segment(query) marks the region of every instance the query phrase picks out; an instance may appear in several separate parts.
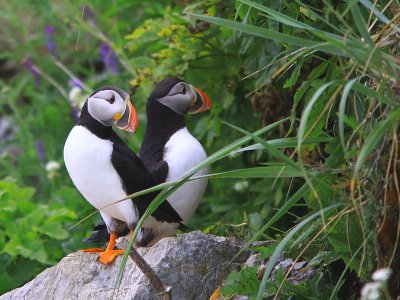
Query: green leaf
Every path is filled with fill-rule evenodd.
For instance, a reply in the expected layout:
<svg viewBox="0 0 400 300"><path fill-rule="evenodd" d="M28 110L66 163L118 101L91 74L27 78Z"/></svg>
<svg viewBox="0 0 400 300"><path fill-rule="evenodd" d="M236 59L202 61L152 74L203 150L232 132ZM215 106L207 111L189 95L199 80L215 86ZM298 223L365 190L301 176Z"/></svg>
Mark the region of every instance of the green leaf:
<svg viewBox="0 0 400 300"><path fill-rule="evenodd" d="M300 57L300 58L296 63L295 69L293 71L289 79L287 79L283 87L285 88L289 88L293 87L296 83L299 77L301 68L302 68L304 62L304 58L302 57Z"/></svg>
<svg viewBox="0 0 400 300"><path fill-rule="evenodd" d="M49 236L58 240L61 240L66 238L69 236L68 232L64 229L60 223L54 222L49 222L38 228L39 231Z"/></svg>
<svg viewBox="0 0 400 300"><path fill-rule="evenodd" d="M224 282L223 287L221 291L223 296L227 297L231 297L237 295L241 295L256 296L256 291L258 290L260 282L257 278L257 268L253 268L245 266L239 271L234 271L230 273Z"/></svg>
<svg viewBox="0 0 400 300"><path fill-rule="evenodd" d="M135 68L154 68L155 66L155 61L152 59L146 56L139 56L132 58L130 61L130 65Z"/></svg>
<svg viewBox="0 0 400 300"><path fill-rule="evenodd" d="M0 286L0 295L2 295L11 289L15 287L15 279L5 273L0 273L0 282L2 283Z"/></svg>
<svg viewBox="0 0 400 300"><path fill-rule="evenodd" d="M345 110L348 97L349 94L353 86L359 78L357 77L347 82L343 90L339 106L338 117L338 119L339 135L345 157L347 158L347 151L345 146L344 129Z"/></svg>
<svg viewBox="0 0 400 300"><path fill-rule="evenodd" d="M46 252L44 244L41 240L37 238L29 242L29 245L24 246L24 244L19 245L18 248L19 251L22 256L31 259L31 260L35 260L43 264L47 264L48 262L48 256Z"/></svg>
<svg viewBox="0 0 400 300"><path fill-rule="evenodd" d="M14 201L29 201L35 193L35 189L33 188L25 187L23 188L18 186L16 183L7 181L0 181L0 191L2 191L6 193L3 197L6 195L8 199L12 199Z"/></svg>
<svg viewBox="0 0 400 300"><path fill-rule="evenodd" d="M350 259L346 264L346 266L342 272L331 294L330 300L337 299L337 294L339 290L343 283L343 279L344 277L347 273L347 271L350 266L354 261L358 255L360 251L364 248L366 243L369 242L370 242L372 235L373 237L373 232L370 232L367 237L358 248L352 255Z"/></svg>

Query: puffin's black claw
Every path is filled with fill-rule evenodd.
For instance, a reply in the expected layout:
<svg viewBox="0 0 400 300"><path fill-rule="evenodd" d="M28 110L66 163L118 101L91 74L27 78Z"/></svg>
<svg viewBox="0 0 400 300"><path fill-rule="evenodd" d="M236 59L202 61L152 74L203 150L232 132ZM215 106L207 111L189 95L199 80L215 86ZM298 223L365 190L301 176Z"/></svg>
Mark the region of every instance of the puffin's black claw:
<svg viewBox="0 0 400 300"><path fill-rule="evenodd" d="M107 228L104 222L102 221L99 223L94 227L92 235L87 238L84 239L83 242L90 243L96 243L103 244L108 242L110 236L108 232Z"/></svg>
<svg viewBox="0 0 400 300"><path fill-rule="evenodd" d="M99 221L101 222L97 223L93 229L93 231L92 235L87 238L86 237L83 241L87 243L93 243L104 244L108 242L110 237L107 227L104 221ZM116 230L117 235L120 236L126 236L129 232L129 231L128 227L124 225Z"/></svg>

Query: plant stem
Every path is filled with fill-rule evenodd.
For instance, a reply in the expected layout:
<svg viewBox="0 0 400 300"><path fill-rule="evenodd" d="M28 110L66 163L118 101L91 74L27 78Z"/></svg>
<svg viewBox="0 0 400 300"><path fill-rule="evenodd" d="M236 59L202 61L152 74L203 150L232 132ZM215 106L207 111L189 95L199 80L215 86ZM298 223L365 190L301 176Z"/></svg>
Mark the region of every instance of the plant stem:
<svg viewBox="0 0 400 300"><path fill-rule="evenodd" d="M161 280L152 268L134 248L130 248L129 255L131 258L141 270L148 278L153 287L155 288L160 298L160 300L170 300L172 299L171 292L171 287L169 286L165 286Z"/></svg>

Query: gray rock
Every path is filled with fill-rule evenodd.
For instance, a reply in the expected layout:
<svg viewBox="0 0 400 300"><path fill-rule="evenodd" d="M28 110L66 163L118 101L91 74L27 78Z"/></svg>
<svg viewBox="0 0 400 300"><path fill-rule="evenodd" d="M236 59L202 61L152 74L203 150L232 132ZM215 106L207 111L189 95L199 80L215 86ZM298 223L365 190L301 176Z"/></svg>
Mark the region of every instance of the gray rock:
<svg viewBox="0 0 400 300"><path fill-rule="evenodd" d="M312 278L318 270L317 268L313 268L307 267L307 262L302 261L298 262L293 265L294 261L290 258L285 258L287 259L280 260L278 264L274 268L271 274L271 279L275 280L278 270L281 269L285 275L290 268L291 270L287 279L290 282L295 285L297 285ZM265 271L265 265L264 268Z"/></svg>
<svg viewBox="0 0 400 300"><path fill-rule="evenodd" d="M248 296L240 295L236 295L231 298L229 299L232 300L249 300L249 297Z"/></svg>
<svg viewBox="0 0 400 300"><path fill-rule="evenodd" d="M197 231L175 237L163 239L150 248L139 248L138 251L153 268L165 285L172 287L172 299L208 299L213 292L222 282L230 271L240 263L244 263L249 256L251 252L243 252L232 264L231 260L244 245L243 241L237 239L207 235ZM145 276L129 258L119 290L114 288L121 259L121 256L110 266L103 265L96 261L98 254L75 252L65 257L55 266L47 269L27 284L0 297L1 300L18 299L144 299L158 299L155 291Z"/></svg>

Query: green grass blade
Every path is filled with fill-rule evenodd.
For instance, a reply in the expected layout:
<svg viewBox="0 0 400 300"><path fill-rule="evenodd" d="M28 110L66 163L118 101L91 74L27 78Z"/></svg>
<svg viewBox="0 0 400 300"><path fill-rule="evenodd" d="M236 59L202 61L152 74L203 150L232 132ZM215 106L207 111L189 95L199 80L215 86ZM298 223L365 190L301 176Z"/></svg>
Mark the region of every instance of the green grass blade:
<svg viewBox="0 0 400 300"><path fill-rule="evenodd" d="M297 140L297 146L299 153L299 160L301 160L300 154L302 145L304 140L305 140L306 130L307 123L311 113L311 111L314 105L324 91L335 82L333 81L323 85L319 88L317 90L313 95L311 99L305 108L302 115L299 127L298 135Z"/></svg>
<svg viewBox="0 0 400 300"><path fill-rule="evenodd" d="M365 42L367 42L371 49L374 45L374 43L370 35L367 30L367 26L364 19L358 6L358 1L350 0L346 2L350 5L350 9L353 17L353 20L358 30Z"/></svg>
<svg viewBox="0 0 400 300"><path fill-rule="evenodd" d="M356 77L348 82L345 86L343 90L339 106L338 117L338 123L339 135L343 150L346 160L347 158L347 153L345 145L344 134L344 126L345 110L347 102L348 97L351 90L356 81L360 78Z"/></svg>
<svg viewBox="0 0 400 300"><path fill-rule="evenodd" d="M303 47L309 47L314 46L318 44L318 42L296 37L286 34L271 30L237 22L216 17L194 14L189 14L196 18L210 23L228 28L233 30L242 32L259 37L273 40L277 42L283 43L287 43L298 46Z"/></svg>
<svg viewBox="0 0 400 300"><path fill-rule="evenodd" d="M239 1L259 10L268 14L272 18L278 22L295 28L307 30L310 33L318 37L335 45L339 49L343 49L345 52L345 48L343 42L343 37L324 31L320 30L309 25L299 21L279 12L249 0L239 0ZM359 46L357 41L350 36L347 36L346 46L350 46L357 47Z"/></svg>
<svg viewBox="0 0 400 300"><path fill-rule="evenodd" d="M337 83L337 81L333 81L323 85L319 88L315 92L309 102L306 106L303 112L300 122L298 132L298 164L303 172L303 176L306 182L310 187L314 195L317 200L321 210L323 209L322 203L318 195L318 193L312 185L312 181L309 177L303 163L302 156L302 143L305 137L308 132L306 133L307 123L308 123L312 108L323 92L330 86L334 83ZM324 215L322 215L322 220L325 224Z"/></svg>
<svg viewBox="0 0 400 300"><path fill-rule="evenodd" d="M294 138L287 138L277 139L266 141L267 143L276 148L292 148L297 146L297 138L292 137ZM312 138L307 138L303 141L303 145L310 145L322 143L327 143L332 141L332 137L310 137ZM247 151L259 150L264 149L263 145L259 144L261 143L256 143L256 144L241 148L232 152L232 154L239 153Z"/></svg>
<svg viewBox="0 0 400 300"><path fill-rule="evenodd" d="M264 299L263 295L266 287L267 280L268 280L273 269L279 257L289 242L295 235L298 232L306 225L316 218L342 205L343 204L338 204L332 205L320 211L316 212L305 219L298 224L288 233L286 235L282 241L278 244L273 253L270 257L258 291L257 300L262 300Z"/></svg>
<svg viewBox="0 0 400 300"><path fill-rule="evenodd" d="M264 140L260 138L256 135L236 126L225 122L224 123L240 132L245 134L247 135L262 145L268 153L279 159L281 159L285 162L290 166L291 166L295 169L299 169L299 166L292 160L287 156L270 145Z"/></svg>
<svg viewBox="0 0 400 300"><path fill-rule="evenodd" d="M393 100L388 98L385 96L381 94L376 92L376 91L369 88L359 83L355 83L352 89L358 93L365 95L371 98L375 99L381 103L387 105L393 105Z"/></svg>
<svg viewBox="0 0 400 300"><path fill-rule="evenodd" d="M394 127L398 127L398 123L400 120L400 108L391 111L384 120L378 122L370 132L359 154L355 165L354 172L354 176L356 176L364 164L366 159L371 152L377 145L385 133L390 129Z"/></svg>
<svg viewBox="0 0 400 300"><path fill-rule="evenodd" d="M380 20L386 24L390 24L390 20L381 12L369 1L367 0L359 0L360 3L368 9L373 12L374 15ZM396 27L393 23L393 28L398 32L400 32L400 29L397 25Z"/></svg>
<svg viewBox="0 0 400 300"><path fill-rule="evenodd" d="M272 17L275 20L283 24L297 28L302 29L311 30L315 30L314 28L297 20L290 17L286 15L274 10L255 2L248 0L239 0L239 1L248 5L258 10L266 13Z"/></svg>
<svg viewBox="0 0 400 300"><path fill-rule="evenodd" d="M209 177L207 178L229 178L233 179L260 178L274 178L281 177L279 178L292 177L302 177L303 173L297 169L288 166L282 167L284 166L270 166L266 167L256 167L223 172L211 174L204 176L200 176L195 178Z"/></svg>
<svg viewBox="0 0 400 300"><path fill-rule="evenodd" d="M354 54L348 51L345 45L334 37L332 34L325 34L321 36L330 41L330 42L323 42L301 38L295 36L282 33L277 31L237 22L216 17L194 14L188 14L194 17L209 23L225 27L232 30L241 32L267 39L269 39L282 44L288 44L301 47L311 47L323 52L334 55L345 57L354 57ZM361 49L357 46L355 44L352 50L360 53L357 58L366 56L366 50ZM348 43L352 42L349 38Z"/></svg>

